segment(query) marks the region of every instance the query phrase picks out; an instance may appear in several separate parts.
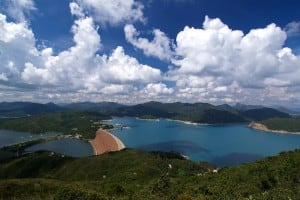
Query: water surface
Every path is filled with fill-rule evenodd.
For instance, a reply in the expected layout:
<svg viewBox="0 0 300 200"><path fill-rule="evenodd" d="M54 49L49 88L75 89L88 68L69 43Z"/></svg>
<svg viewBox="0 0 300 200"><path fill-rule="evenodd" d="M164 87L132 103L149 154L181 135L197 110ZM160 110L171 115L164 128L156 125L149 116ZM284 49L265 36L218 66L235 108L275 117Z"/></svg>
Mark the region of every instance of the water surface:
<svg viewBox="0 0 300 200"><path fill-rule="evenodd" d="M128 117L116 118L107 123L116 124L120 124L131 128L118 129L111 132L122 140L126 147L135 148L151 151L175 151L188 156L191 159L197 161L206 161L221 166L226 166L237 165L243 163L251 162L264 157L278 154L279 152L296 149L300 147L300 135L286 134L274 134L248 128L246 124L216 125L192 125L179 122L162 119L158 121L143 120Z"/></svg>
<svg viewBox="0 0 300 200"><path fill-rule="evenodd" d="M36 139L45 138L58 135L58 133L49 133L37 134L33 134L26 132L22 132L12 131L8 130L0 129L0 148L6 146L23 142L34 140Z"/></svg>
<svg viewBox="0 0 300 200"><path fill-rule="evenodd" d="M87 141L83 141L75 138L63 138L65 139L60 139L34 145L29 147L24 150L27 152L33 152L41 150L51 151L54 152L73 157L80 157L89 156L93 155L93 151L92 147Z"/></svg>

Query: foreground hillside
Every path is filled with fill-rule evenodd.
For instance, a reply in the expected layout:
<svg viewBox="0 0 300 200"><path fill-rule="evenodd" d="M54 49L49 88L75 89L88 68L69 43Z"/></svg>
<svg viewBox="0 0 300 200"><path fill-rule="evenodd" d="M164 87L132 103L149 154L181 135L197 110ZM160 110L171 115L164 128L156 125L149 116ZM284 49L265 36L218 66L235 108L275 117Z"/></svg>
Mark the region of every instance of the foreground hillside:
<svg viewBox="0 0 300 200"><path fill-rule="evenodd" d="M80 158L76 159L63 157L46 152L42 152L29 155L13 160L2 162L0 166L0 199L117 199L297 199L300 195L300 150L288 152L253 163L231 168L220 169L218 173L208 172L213 169L210 165L203 163L197 163L184 159L176 154L158 153L150 153L128 149L120 152L107 154L97 157Z"/></svg>

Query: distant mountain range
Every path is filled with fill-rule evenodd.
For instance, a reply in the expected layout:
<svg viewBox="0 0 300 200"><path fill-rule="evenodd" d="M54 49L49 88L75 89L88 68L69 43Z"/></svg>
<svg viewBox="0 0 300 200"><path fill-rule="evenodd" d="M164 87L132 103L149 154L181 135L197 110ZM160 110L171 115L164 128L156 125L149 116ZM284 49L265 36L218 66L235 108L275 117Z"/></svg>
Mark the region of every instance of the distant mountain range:
<svg viewBox="0 0 300 200"><path fill-rule="evenodd" d="M0 117L21 117L31 115L35 115L43 113L55 112L64 110L64 108L57 105L53 103L42 104L38 103L26 102L1 102L0 105Z"/></svg>
<svg viewBox="0 0 300 200"><path fill-rule="evenodd" d="M97 103L87 102L74 103L62 105L57 105L53 103L42 104L29 102L4 102L0 103L0 117L21 117L31 115L35 115L52 112L82 110L94 111L109 116L127 116L154 119L152 118L168 118L178 120L189 121L199 123L207 123L211 124L222 123L235 123L251 121L259 121L277 117L284 118L290 118L291 111L282 107L279 109L269 108L258 105L253 105L237 104L233 106L226 104L216 106L208 103L183 103L179 102L171 103L164 103L152 101L145 103L129 106L111 102L101 102Z"/></svg>

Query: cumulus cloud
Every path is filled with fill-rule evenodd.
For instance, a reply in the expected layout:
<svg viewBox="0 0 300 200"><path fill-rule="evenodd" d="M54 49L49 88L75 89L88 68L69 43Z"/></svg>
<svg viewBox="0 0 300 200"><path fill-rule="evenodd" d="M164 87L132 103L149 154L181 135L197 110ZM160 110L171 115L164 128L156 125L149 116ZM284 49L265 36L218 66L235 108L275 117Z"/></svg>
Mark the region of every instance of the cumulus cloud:
<svg viewBox="0 0 300 200"><path fill-rule="evenodd" d="M139 37L140 34L132 24L127 24L124 28L125 36L127 41L137 48L143 50L143 53L148 56L151 56L159 58L161 60L170 60L172 57L172 53L173 55L172 49L173 45L171 40L166 36L166 34L158 29L154 29L153 32L154 37L152 41L150 41L146 38L143 38Z"/></svg>
<svg viewBox="0 0 300 200"><path fill-rule="evenodd" d="M136 82L147 83L154 81L157 81L161 79L161 74L160 70L151 67L146 65L140 64L136 59L125 54L123 47L118 46L113 52L110 57L104 59L103 70L103 77L101 78L107 82L112 82L122 84L132 83Z"/></svg>
<svg viewBox="0 0 300 200"><path fill-rule="evenodd" d="M104 0L77 0L78 4L86 10L92 15L96 22L100 23L103 25L109 24L112 25L117 25L121 23L126 23L126 22L130 23L138 21L144 22L145 20L144 16L143 15L143 8L144 8L142 4L135 0L108 0L110 1Z"/></svg>
<svg viewBox="0 0 300 200"><path fill-rule="evenodd" d="M125 26L124 30L127 41L137 48L142 50L146 56L152 56L165 61L171 66L167 72L162 73L159 69L140 63L137 58L127 55L125 49L121 46L112 49L110 53L101 53L102 46L99 27L95 25L95 20L103 24L109 23L113 25L143 20L142 6L134 1L119 1L120 5L127 4L126 14L118 13L123 19L113 16L116 12L110 14L108 7L101 8L109 5L113 8L117 1L99 5L97 1L88 0L70 3L70 13L76 17L72 29L74 46L55 54L52 48L37 48L35 35L25 21L13 22L8 22L5 15L0 14L0 98L9 100L17 97L25 100L58 101L84 101L88 100L99 101L116 101L126 103L135 103L153 100L172 102L170 101L225 103L243 102L256 104L258 103L299 101L300 95L300 56L295 54L291 49L285 46L288 32L273 24L262 28L252 29L248 33L238 30L233 30L218 18L212 19L206 17L200 28L186 26L183 30L178 33L175 42L168 38L166 34L157 29L153 30L153 40L147 39L131 24ZM96 12L97 4L104 12L97 17ZM139 13L137 17L131 16L130 11ZM113 21L108 22L108 18Z"/></svg>
<svg viewBox="0 0 300 200"><path fill-rule="evenodd" d="M3 5L4 3L5 13L6 11L8 15L14 19L20 22L26 20L26 15L28 15L31 11L36 10L36 8L33 0L4 0Z"/></svg>
<svg viewBox="0 0 300 200"><path fill-rule="evenodd" d="M191 75L204 78L212 77L211 82L219 84L215 87L221 87L231 85L235 80L242 88L263 88L267 86L284 86L298 84L298 80L294 78L294 73L299 74L300 70L300 58L292 53L291 49L283 47L287 37L285 32L279 27L272 23L265 28L255 29L246 34L238 30L232 30L219 19L211 19L206 17L202 28L185 27L183 31L179 32L176 39L176 54L180 59L173 59L173 63L179 67L168 74L180 74Z"/></svg>
<svg viewBox="0 0 300 200"><path fill-rule="evenodd" d="M300 21L295 21L288 23L284 29L287 34L289 37L298 36L300 35Z"/></svg>
<svg viewBox="0 0 300 200"><path fill-rule="evenodd" d="M173 88L169 88L163 83L150 83L142 90L142 94L143 93L147 96L156 96L165 95L169 95L173 93L174 93L174 89Z"/></svg>
<svg viewBox="0 0 300 200"><path fill-rule="evenodd" d="M92 17L86 17L78 4L74 3L70 3L70 9L72 14L78 17L74 22L72 29L74 46L53 56L53 50L50 48L45 48L40 50L36 48L35 37L29 27L23 22L17 23L7 22L6 16L0 14L0 74L1 81L12 82L16 81L39 86L43 88L48 88L47 92L51 93L52 88L66 92L81 93L115 94L119 94L130 91L134 87L161 80L161 71L146 65L140 64L138 60L125 54L123 47L120 46L113 50L109 56L105 54L101 55L99 53L102 47L100 35L98 33L98 27L95 25ZM54 98L58 97L57 93L56 95L49 95Z"/></svg>
<svg viewBox="0 0 300 200"><path fill-rule="evenodd" d="M27 24L24 22L17 23L7 22L6 16L0 13L0 72L2 76L13 81L16 81L24 66L24 63L31 62L37 59L33 58L39 53L35 47L35 39L34 35L30 29L28 29Z"/></svg>

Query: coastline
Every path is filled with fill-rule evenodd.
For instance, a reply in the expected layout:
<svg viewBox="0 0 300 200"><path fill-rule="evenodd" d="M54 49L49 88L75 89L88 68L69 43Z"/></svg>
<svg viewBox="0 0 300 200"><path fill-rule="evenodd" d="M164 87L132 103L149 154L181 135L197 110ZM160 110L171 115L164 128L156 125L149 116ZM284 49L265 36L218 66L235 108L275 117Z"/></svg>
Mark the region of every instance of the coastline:
<svg viewBox="0 0 300 200"><path fill-rule="evenodd" d="M94 153L94 155L99 155L109 152L119 151L125 148L125 146L121 140L115 136L104 130L101 129L97 130L95 138L93 140L89 140L89 142L91 145L93 149Z"/></svg>
<svg viewBox="0 0 300 200"><path fill-rule="evenodd" d="M300 135L300 132L291 132L283 130L272 130L270 129L266 126L262 124L254 122L252 122L247 126L250 128L266 132L268 132L280 134L291 134Z"/></svg>
<svg viewBox="0 0 300 200"><path fill-rule="evenodd" d="M150 119L137 117L135 118L139 120L150 121L154 121L159 122L160 120L160 118Z"/></svg>
<svg viewBox="0 0 300 200"><path fill-rule="evenodd" d="M178 122L190 125L210 125L212 124L204 123L198 123L190 121L179 120L167 118L167 119L165 120L170 121Z"/></svg>

